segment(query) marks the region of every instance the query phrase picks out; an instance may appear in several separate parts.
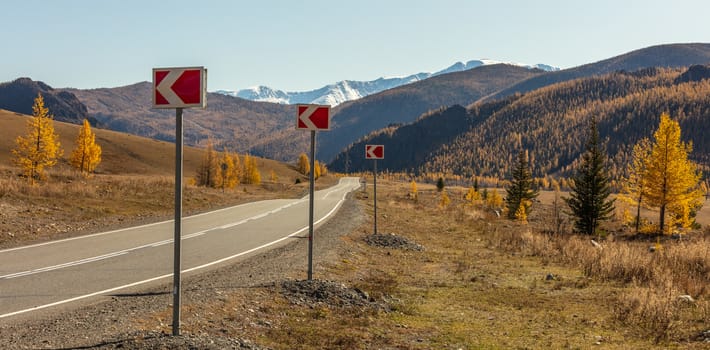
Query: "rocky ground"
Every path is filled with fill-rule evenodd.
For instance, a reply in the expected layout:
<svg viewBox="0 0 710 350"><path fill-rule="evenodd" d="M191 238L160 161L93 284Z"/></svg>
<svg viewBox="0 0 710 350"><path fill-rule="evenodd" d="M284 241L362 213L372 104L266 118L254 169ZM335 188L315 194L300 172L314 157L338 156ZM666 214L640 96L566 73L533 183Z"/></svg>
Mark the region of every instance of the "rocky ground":
<svg viewBox="0 0 710 350"><path fill-rule="evenodd" d="M420 251L424 250L424 247L410 240L405 237L390 233L391 234L383 234L379 233L366 236L364 241L369 245L378 247L398 249L404 249L416 251Z"/></svg>
<svg viewBox="0 0 710 350"><path fill-rule="evenodd" d="M180 337L169 336L171 320L169 311L172 300L169 283L154 286L146 290L128 290L97 298L87 302L73 304L16 318L0 320L0 341L3 349L259 349L263 348L249 340L203 333L198 330L185 330ZM200 274L188 275L183 278L182 305L207 300L218 300L233 291L266 286L277 288L293 303L320 303L340 307L385 307L368 297L366 293L334 282L322 281L301 281L305 277L307 241L298 240L289 244L236 261L229 265ZM363 213L356 201L349 199L335 216L316 231L317 242L314 246L314 254L319 260L315 266L313 275L317 278L320 264L336 258L339 249L343 249L341 237L357 228L362 223ZM236 312L247 314L257 308L245 300ZM165 318L154 321L156 314L166 313L166 309L168 314ZM193 323L196 315L201 318L200 314L192 311L189 315ZM202 318L210 318L205 313Z"/></svg>

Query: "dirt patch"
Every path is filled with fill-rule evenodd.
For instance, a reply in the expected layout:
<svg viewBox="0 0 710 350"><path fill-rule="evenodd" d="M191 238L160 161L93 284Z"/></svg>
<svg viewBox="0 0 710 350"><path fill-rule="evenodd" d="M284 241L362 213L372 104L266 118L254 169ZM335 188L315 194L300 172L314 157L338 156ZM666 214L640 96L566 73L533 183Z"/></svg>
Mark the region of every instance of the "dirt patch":
<svg viewBox="0 0 710 350"><path fill-rule="evenodd" d="M385 248L400 249L416 251L423 251L424 247L408 239L408 238L390 233L391 234L375 234L369 235L364 238L366 243L372 246L382 247Z"/></svg>

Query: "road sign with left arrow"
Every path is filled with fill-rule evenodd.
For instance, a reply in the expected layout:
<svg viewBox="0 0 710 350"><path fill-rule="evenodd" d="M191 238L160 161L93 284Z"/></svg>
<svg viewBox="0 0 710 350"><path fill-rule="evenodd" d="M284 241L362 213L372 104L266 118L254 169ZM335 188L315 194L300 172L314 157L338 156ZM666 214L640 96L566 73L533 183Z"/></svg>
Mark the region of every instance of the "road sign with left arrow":
<svg viewBox="0 0 710 350"><path fill-rule="evenodd" d="M206 105L206 77L207 73L205 67L180 67L176 68L153 68L153 108L176 108L199 107L204 108Z"/></svg>
<svg viewBox="0 0 710 350"><path fill-rule="evenodd" d="M175 204L173 250L174 248L173 273L173 313L172 334L176 336L180 335L181 261L182 214L183 170L183 108L196 107L204 108L206 104L206 69L202 67L180 67L178 68L154 68L152 73L153 79L153 87L152 94L153 108L175 109L176 116L175 139Z"/></svg>
<svg viewBox="0 0 710 350"><path fill-rule="evenodd" d="M368 159L384 159L384 145L366 145L365 148L365 158Z"/></svg>
<svg viewBox="0 0 710 350"><path fill-rule="evenodd" d="M297 107L297 120L296 129L309 130L330 130L330 106L326 105L306 104L299 104Z"/></svg>

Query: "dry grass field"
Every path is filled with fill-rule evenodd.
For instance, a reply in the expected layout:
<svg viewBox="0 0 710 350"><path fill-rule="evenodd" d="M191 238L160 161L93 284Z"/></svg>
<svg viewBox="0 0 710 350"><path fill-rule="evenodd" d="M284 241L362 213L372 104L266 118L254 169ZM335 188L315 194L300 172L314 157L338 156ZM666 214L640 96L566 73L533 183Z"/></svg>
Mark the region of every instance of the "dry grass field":
<svg viewBox="0 0 710 350"><path fill-rule="evenodd" d="M589 238L568 235L556 237L541 233L546 225L548 203L542 202L528 224L521 224L497 217L491 210L463 206L464 189L447 188L452 201L448 208L439 208L440 195L433 186L421 185L418 201L408 198L409 184L380 180L378 184L378 231L403 236L423 246L423 251L373 247L364 242L372 230L371 221L345 236L340 249L319 274L319 278L334 281L366 292L371 299L388 308L294 303L284 296L278 287L268 286L225 291L217 301L195 301L190 304L184 320L187 330L193 334L246 338L274 349L588 349L707 349L705 334L710 328L710 291L706 288L710 282L710 239L707 234L696 233L687 242L665 241L661 251L649 253L647 243L621 240L601 242L601 249L594 246ZM169 330L164 323L171 310L165 309L137 322L138 328ZM367 213L372 216L372 185L367 192L357 192L356 197ZM687 302L678 296L690 294L695 301Z"/></svg>

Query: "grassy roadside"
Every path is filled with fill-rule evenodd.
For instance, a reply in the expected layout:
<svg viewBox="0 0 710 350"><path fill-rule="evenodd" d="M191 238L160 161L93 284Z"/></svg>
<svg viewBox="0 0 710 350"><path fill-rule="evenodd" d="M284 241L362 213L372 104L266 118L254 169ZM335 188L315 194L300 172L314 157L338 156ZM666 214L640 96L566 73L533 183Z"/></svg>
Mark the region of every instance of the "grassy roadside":
<svg viewBox="0 0 710 350"><path fill-rule="evenodd" d="M101 174L87 179L63 165L51 173L51 180L38 186L33 186L17 175L17 168L0 167L0 249L55 239L163 220L172 219L174 207L174 178L170 176L125 174L121 175ZM183 216L257 200L280 198L296 198L308 194L307 177L297 173L293 167L280 163L259 159L259 168L264 179L260 185L238 185L236 189L226 191L186 185L183 191ZM319 178L315 188L320 189L334 185L338 180L335 176L330 175ZM273 171L278 175L275 181L269 180L267 174ZM295 184L295 178L302 179L301 183ZM192 174L185 174L188 179Z"/></svg>
<svg viewBox="0 0 710 350"><path fill-rule="evenodd" d="M372 230L370 222L343 238L343 244L318 271L317 278L336 281L366 291L373 300L388 304L389 310L370 307L342 307L324 304L295 304L284 297L278 285L230 291L216 301L191 303L184 314L185 332L245 338L275 349L537 349L583 349L599 347L606 349L703 349L708 344L692 340L692 335L709 328L707 300L698 300L697 304L683 309L677 325L669 330L675 333L660 335L637 319L620 317L629 295L639 288L638 284L611 279L586 277L583 268L548 255L529 251L530 246L545 250L544 245L520 246L520 237L534 237L535 218L528 226L497 218L491 211L458 209L464 195L464 189L448 189L452 202L448 210L438 207L439 195L433 187L420 185L419 199L415 202L408 198L409 184L378 181L378 226L380 232L394 233L415 241L426 248L422 252L371 247L362 240ZM158 323L158 329L168 332L169 309L141 321L139 326L149 328ZM355 194L368 215L372 214L371 192ZM596 248L589 244L577 249L592 251ZM536 224L543 224L541 216Z"/></svg>

